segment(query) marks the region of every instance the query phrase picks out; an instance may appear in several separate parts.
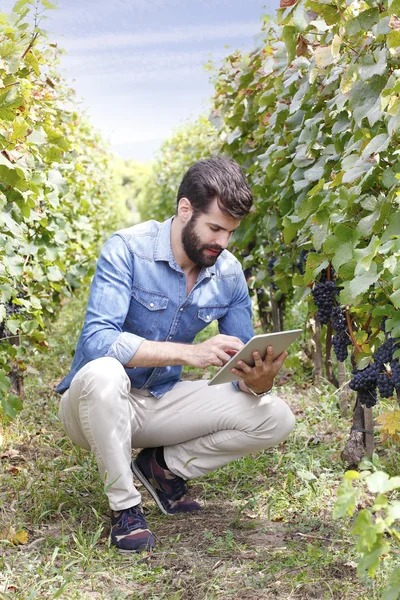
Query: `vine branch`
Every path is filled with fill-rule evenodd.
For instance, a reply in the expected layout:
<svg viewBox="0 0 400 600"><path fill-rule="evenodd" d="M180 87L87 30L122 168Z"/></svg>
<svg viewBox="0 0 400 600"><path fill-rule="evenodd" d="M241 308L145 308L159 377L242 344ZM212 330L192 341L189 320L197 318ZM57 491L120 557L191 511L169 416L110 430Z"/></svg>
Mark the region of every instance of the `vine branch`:
<svg viewBox="0 0 400 600"><path fill-rule="evenodd" d="M349 311L350 307L351 306L347 305L345 310L348 329L350 337L354 347L355 347L356 353L359 353L363 351L355 339L352 325Z"/></svg>

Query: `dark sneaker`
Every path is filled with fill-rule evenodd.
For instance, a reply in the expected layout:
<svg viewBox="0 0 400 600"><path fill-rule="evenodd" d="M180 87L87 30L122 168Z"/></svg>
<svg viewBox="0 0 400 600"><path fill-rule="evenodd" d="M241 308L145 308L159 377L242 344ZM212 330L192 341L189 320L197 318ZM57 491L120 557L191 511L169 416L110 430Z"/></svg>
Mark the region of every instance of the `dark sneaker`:
<svg viewBox="0 0 400 600"><path fill-rule="evenodd" d="M196 502L185 496L187 488L186 482L180 477L170 471L159 466L155 459L155 448L147 448L142 450L131 464L131 468L134 473L143 484L154 499L161 510L166 515L180 513L186 513L201 510L201 506Z"/></svg>
<svg viewBox="0 0 400 600"><path fill-rule="evenodd" d="M152 533L148 528L145 518L139 506L134 506L119 512L112 511L111 522L112 522L111 539L112 544L122 553L127 553L136 552L144 550L152 550L156 544Z"/></svg>

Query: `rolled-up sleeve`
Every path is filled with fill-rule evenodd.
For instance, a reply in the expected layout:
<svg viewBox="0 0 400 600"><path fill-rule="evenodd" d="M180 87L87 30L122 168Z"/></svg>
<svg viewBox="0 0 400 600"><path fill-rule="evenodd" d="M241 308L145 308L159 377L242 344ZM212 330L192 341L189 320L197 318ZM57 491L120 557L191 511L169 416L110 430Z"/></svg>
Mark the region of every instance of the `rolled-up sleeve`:
<svg viewBox="0 0 400 600"><path fill-rule="evenodd" d="M118 234L114 234L105 244L100 254L91 288L85 321L82 332L82 350L86 359L91 360L107 356L115 358L124 365L128 363L138 350L144 338L135 334L121 331L129 309L131 298L134 268L132 255L122 237Z"/></svg>

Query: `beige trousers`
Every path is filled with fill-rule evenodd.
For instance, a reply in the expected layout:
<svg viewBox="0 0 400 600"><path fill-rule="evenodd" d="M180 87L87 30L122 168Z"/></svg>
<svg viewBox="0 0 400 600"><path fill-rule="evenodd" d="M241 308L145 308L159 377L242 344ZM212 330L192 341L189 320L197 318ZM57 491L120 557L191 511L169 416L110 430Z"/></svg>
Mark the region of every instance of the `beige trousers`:
<svg viewBox="0 0 400 600"><path fill-rule="evenodd" d="M206 381L179 382L159 400L145 390L133 389L123 366L114 358L104 357L90 362L76 374L69 389L63 394L60 405L59 416L66 433L75 444L94 453L112 510L121 510L140 503L141 496L134 486L130 465L132 448L140 448L164 446L165 461L172 472L186 480L203 475L225 464L249 453L256 452L280 443L287 438L294 426L294 416L284 401L272 393L259 398L236 390L231 384L208 386Z"/></svg>

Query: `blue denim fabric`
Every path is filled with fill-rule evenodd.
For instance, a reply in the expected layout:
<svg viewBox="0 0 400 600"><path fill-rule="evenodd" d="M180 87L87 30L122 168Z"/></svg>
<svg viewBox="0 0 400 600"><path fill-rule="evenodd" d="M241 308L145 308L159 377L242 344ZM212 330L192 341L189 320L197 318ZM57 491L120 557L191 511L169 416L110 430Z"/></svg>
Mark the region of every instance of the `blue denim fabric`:
<svg viewBox="0 0 400 600"><path fill-rule="evenodd" d="M171 218L163 223L149 221L117 232L108 239L101 252L91 287L85 320L75 353L70 372L56 389L61 394L68 388L75 374L88 362L104 356L114 357L124 365L134 356L143 340L167 341L191 344L197 333L217 319L220 333L239 337L245 344L252 336L251 304L245 279L240 263L229 251L224 250L218 258L214 266L202 269L190 294L186 296L186 277L174 258L170 244ZM160 397L169 390L179 381L182 367L177 365L157 368L126 368L134 388L147 388L155 397Z"/></svg>

